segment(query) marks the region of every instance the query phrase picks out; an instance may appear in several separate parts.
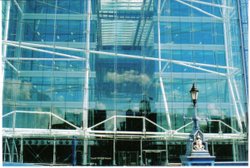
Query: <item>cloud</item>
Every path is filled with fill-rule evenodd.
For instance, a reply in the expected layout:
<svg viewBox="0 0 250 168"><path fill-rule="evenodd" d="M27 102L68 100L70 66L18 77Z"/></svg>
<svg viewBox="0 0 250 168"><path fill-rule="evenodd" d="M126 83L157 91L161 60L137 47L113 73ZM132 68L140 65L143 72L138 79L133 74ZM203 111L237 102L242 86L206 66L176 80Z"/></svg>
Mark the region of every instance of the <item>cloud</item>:
<svg viewBox="0 0 250 168"><path fill-rule="evenodd" d="M139 85L144 85L149 84L150 80L151 79L147 76L149 75L143 74L139 74L139 72L138 71L130 70L131 71L126 71L122 73L118 74L120 73L114 72L107 72L106 77L105 75L105 80L108 82L114 82L118 84L127 82L136 83L141 84Z"/></svg>

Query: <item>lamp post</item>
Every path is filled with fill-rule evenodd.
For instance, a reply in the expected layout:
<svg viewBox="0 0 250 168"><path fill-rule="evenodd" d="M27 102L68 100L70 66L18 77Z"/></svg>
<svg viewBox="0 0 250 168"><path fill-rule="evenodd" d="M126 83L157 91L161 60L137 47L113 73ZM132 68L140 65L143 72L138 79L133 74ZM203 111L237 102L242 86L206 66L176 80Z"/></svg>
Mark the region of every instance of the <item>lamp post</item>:
<svg viewBox="0 0 250 168"><path fill-rule="evenodd" d="M182 164L182 165L186 165L190 166L195 165L197 166L198 165L202 166L207 165L213 166L214 164L215 156L211 156L208 151L208 146L207 142L206 142L203 134L199 127L198 119L197 114L197 109L196 102L197 104L198 94L199 90L196 88L194 82L193 85L190 91L191 97L193 103L194 109L194 114L192 119L194 124L193 127L193 131L189 136L186 147L186 154L181 156L180 156Z"/></svg>
<svg viewBox="0 0 250 168"><path fill-rule="evenodd" d="M198 94L199 90L196 88L194 82L193 85L190 91L191 97L194 107L194 114L193 118L194 126L194 131L199 130L199 126L197 114L197 109L196 102L197 104Z"/></svg>

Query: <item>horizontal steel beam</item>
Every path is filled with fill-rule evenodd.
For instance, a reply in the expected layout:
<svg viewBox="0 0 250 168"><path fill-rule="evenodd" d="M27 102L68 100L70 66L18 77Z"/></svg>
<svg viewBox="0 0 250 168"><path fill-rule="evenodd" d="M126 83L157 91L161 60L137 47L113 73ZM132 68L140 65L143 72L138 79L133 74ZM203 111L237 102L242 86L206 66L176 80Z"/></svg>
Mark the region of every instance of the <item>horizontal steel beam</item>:
<svg viewBox="0 0 250 168"><path fill-rule="evenodd" d="M37 44L24 42L18 43L20 42L10 41L4 41L4 43L11 43L20 45L37 47L46 48L58 49L63 50L81 52L86 52L86 50L84 49L71 48L62 46L51 45ZM157 58L145 56L137 55L124 54L108 52L102 51L90 50L90 53L100 54L112 56L117 56L131 58L143 59L150 60L159 61L159 59ZM178 60L168 59L163 59L160 61L165 61L175 63L177 64L180 63L188 64L196 66L201 66L218 68L227 69L237 69L233 67L223 66L221 65L207 64L195 62L191 62ZM197 47L207 48L214 48L218 47L223 48L225 47L222 45L197 45L188 45L187 47L195 50ZM167 44L162 44L163 48ZM186 46L181 45L180 47L182 48Z"/></svg>
<svg viewBox="0 0 250 168"><path fill-rule="evenodd" d="M161 49L164 50L186 50L191 51L189 50L198 51L225 51L225 46L223 45L206 44L183 44L167 43L161 43ZM154 44L154 49L157 49L158 47L157 43Z"/></svg>
<svg viewBox="0 0 250 168"><path fill-rule="evenodd" d="M61 103L62 102L57 100L53 101L12 101L5 100L3 101L4 105L10 105L14 106L16 105L21 106L24 104L26 105L24 106L35 107L50 107L51 103L53 103L53 106L56 107L65 107L65 105ZM229 103L213 103L209 102L211 103L199 103L199 107L202 108L207 108L209 104L210 105L218 106L221 108L226 109L230 109L231 104ZM190 102L172 102L169 104L169 108L174 109L179 109L180 107L185 108L189 108L190 106ZM82 104L83 103L79 100L80 101L75 101L67 102L67 107L74 108L80 108ZM157 102L155 102L154 105L159 110L163 110L164 107L162 105L163 102L159 101ZM108 104L114 100L111 97L110 99L106 98L104 101L105 104ZM92 101L89 102L91 108L96 108L96 102ZM118 103L122 106L126 106L128 101L124 102ZM136 106L139 104L136 102L131 103L131 107ZM117 109L117 111L124 111L124 109ZM107 110L111 110L112 109L107 108ZM7 83L5 84L9 84L11 83Z"/></svg>
<svg viewBox="0 0 250 168"><path fill-rule="evenodd" d="M64 57L73 58L81 60L85 60L85 58L80 57L67 54L57 52L53 51L45 50L36 48L23 45L19 44L15 44L7 42L3 42L3 43L8 45L10 46L19 47L17 48L22 48L35 51L40 52L46 53L54 55L62 56Z"/></svg>
<svg viewBox="0 0 250 168"><path fill-rule="evenodd" d="M79 59L65 58L39 58L31 57L33 58L29 57L31 58L25 57L27 58L20 57L22 58L14 57L9 57L5 58L6 60L19 61L84 61Z"/></svg>
<svg viewBox="0 0 250 168"><path fill-rule="evenodd" d="M188 23L186 22L193 23L222 23L222 21L211 17L202 17L196 16L198 17L192 16L160 16L160 22L183 22ZM153 19L153 21L157 21L157 16L154 16Z"/></svg>
<svg viewBox="0 0 250 168"><path fill-rule="evenodd" d="M67 20L82 21L86 21L87 19L87 14L59 14L57 13L56 19L59 20ZM22 17L26 20L26 19L43 20L52 19L52 21L55 17L55 15L53 14L43 13L45 14L37 13L24 13ZM91 20L97 20L97 16L91 14Z"/></svg>
<svg viewBox="0 0 250 168"><path fill-rule="evenodd" d="M122 139L142 139L140 138L147 139L156 139L163 140L161 139L170 140L184 140L188 138L189 137L189 133L175 133L171 131L167 132L154 132L126 131L96 131L88 130L84 131L80 129L78 130L68 130L50 129L52 130L47 129L19 128L15 128L15 129L14 133L12 128L3 128L2 131L2 137L21 138L54 138L54 137L58 138L67 139L67 138L71 139L73 136L78 138L79 139L87 139L100 138L100 137L104 138L113 139L114 137L117 139L121 138ZM242 140L247 139L247 135L246 134L234 133L227 133L223 134L215 133L204 133L206 140L231 140L235 139Z"/></svg>
<svg viewBox="0 0 250 168"><path fill-rule="evenodd" d="M65 69L58 71L54 71L53 73L49 73L52 72L49 70L45 71L47 70L41 71L31 71L33 70L27 71L28 70L23 71L19 71L19 77L63 77L67 76L67 78L85 78L85 70L79 71L81 70L73 71L69 71L65 70L66 68ZM96 73L92 71L91 73L90 71L90 76L91 78L95 78L96 77Z"/></svg>

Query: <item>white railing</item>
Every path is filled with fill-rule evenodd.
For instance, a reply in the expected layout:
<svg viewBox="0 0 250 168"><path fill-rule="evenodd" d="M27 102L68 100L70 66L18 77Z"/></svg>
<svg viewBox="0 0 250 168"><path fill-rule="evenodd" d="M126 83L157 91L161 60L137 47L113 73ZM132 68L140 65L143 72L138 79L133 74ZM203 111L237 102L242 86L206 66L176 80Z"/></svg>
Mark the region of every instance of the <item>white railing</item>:
<svg viewBox="0 0 250 168"><path fill-rule="evenodd" d="M31 111L12 111L2 116L3 119L7 117L12 115L12 128L3 128L3 136L9 136L7 137L16 136L24 136L28 137L29 135L33 137L37 136L38 137L43 136L47 137L54 136L77 136L85 138L96 137L105 137L109 138L114 136L124 138L150 138L179 139L183 139L188 137L189 133L181 131L185 128L192 126L193 120L188 123L175 130L168 130L158 124L143 116L127 116L115 115L85 129L79 127L51 112ZM45 115L49 116L49 126L47 129L31 128L16 128L17 120L22 120L22 118L17 118L16 115L19 114L26 114ZM220 120L210 120L206 119L207 122L218 122L218 133L205 133L208 138L224 137L227 138L233 137L238 138L240 137L243 138L246 136L239 131L224 122ZM118 119L136 119L141 120L142 125L141 130L118 130ZM56 118L66 124L72 127L72 129L56 129L52 128L51 118L53 117ZM108 130L103 127L102 130L97 127L103 124L113 125L112 130ZM148 123L155 127L153 131L147 129ZM230 133L224 132L222 126L229 128L231 131Z"/></svg>

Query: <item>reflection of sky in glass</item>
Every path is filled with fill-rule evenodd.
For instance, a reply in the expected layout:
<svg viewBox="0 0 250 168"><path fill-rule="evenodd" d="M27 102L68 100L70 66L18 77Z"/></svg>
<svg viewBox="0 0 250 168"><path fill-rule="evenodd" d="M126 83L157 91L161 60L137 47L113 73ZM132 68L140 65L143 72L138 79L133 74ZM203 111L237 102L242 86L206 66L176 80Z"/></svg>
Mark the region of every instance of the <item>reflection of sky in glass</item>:
<svg viewBox="0 0 250 168"><path fill-rule="evenodd" d="M93 1L92 6L90 41L91 50L103 51L113 53L120 53L158 59L159 47L161 48L161 57L165 59L213 65L204 68L210 71L227 74L227 70L216 66L231 66L239 68L235 71L229 71L235 83L233 91L238 102L245 103L244 91L242 82L241 61L239 43L239 31L237 26L235 13L231 13L230 27L232 32L227 33L232 38L230 58L226 59L224 31L223 22L210 17L196 10L174 1L167 1L162 10L162 14L160 18L160 45L158 45L157 2L146 0L143 6L143 0L124 1L102 0L100 6ZM159 65L158 61L117 57L113 55L90 54L90 61L91 71L89 81L89 105L90 109L106 110L106 118L116 114L126 115L125 111L130 108L134 111L139 111L139 102L145 97L152 97L151 104L152 112L159 114L156 121L166 126L165 109L159 77L162 76L171 118L176 126L182 126L184 121L180 117L184 114L189 115L190 102L189 91L194 81L201 93L198 102L201 115L206 114L211 118L215 116L224 119L231 116L235 116L235 108L231 107L231 96L227 78L217 74L194 68L191 66L201 67L203 66L192 64L184 65L171 62L162 62L163 73L159 74ZM6 66L4 98L4 113L9 112L18 103L18 109L46 111L51 111L62 116L67 113L67 119L73 122L80 123L85 80L85 62L81 60L63 60L59 61L39 60L11 61L11 63L21 72L17 75L9 66ZM45 1L36 0L32 1L23 1L24 16L20 24L17 8L12 4L8 40L31 42L39 44L54 45L75 48L86 48L86 1L80 0L70 0L58 1L56 9L54 1ZM26 49L17 49L9 46L7 57L34 58L63 58L57 55ZM221 11L214 7L195 4L200 8L217 16L222 17ZM56 50L52 48L47 50L60 52L85 58L83 52ZM229 6L232 1L228 1Z"/></svg>

